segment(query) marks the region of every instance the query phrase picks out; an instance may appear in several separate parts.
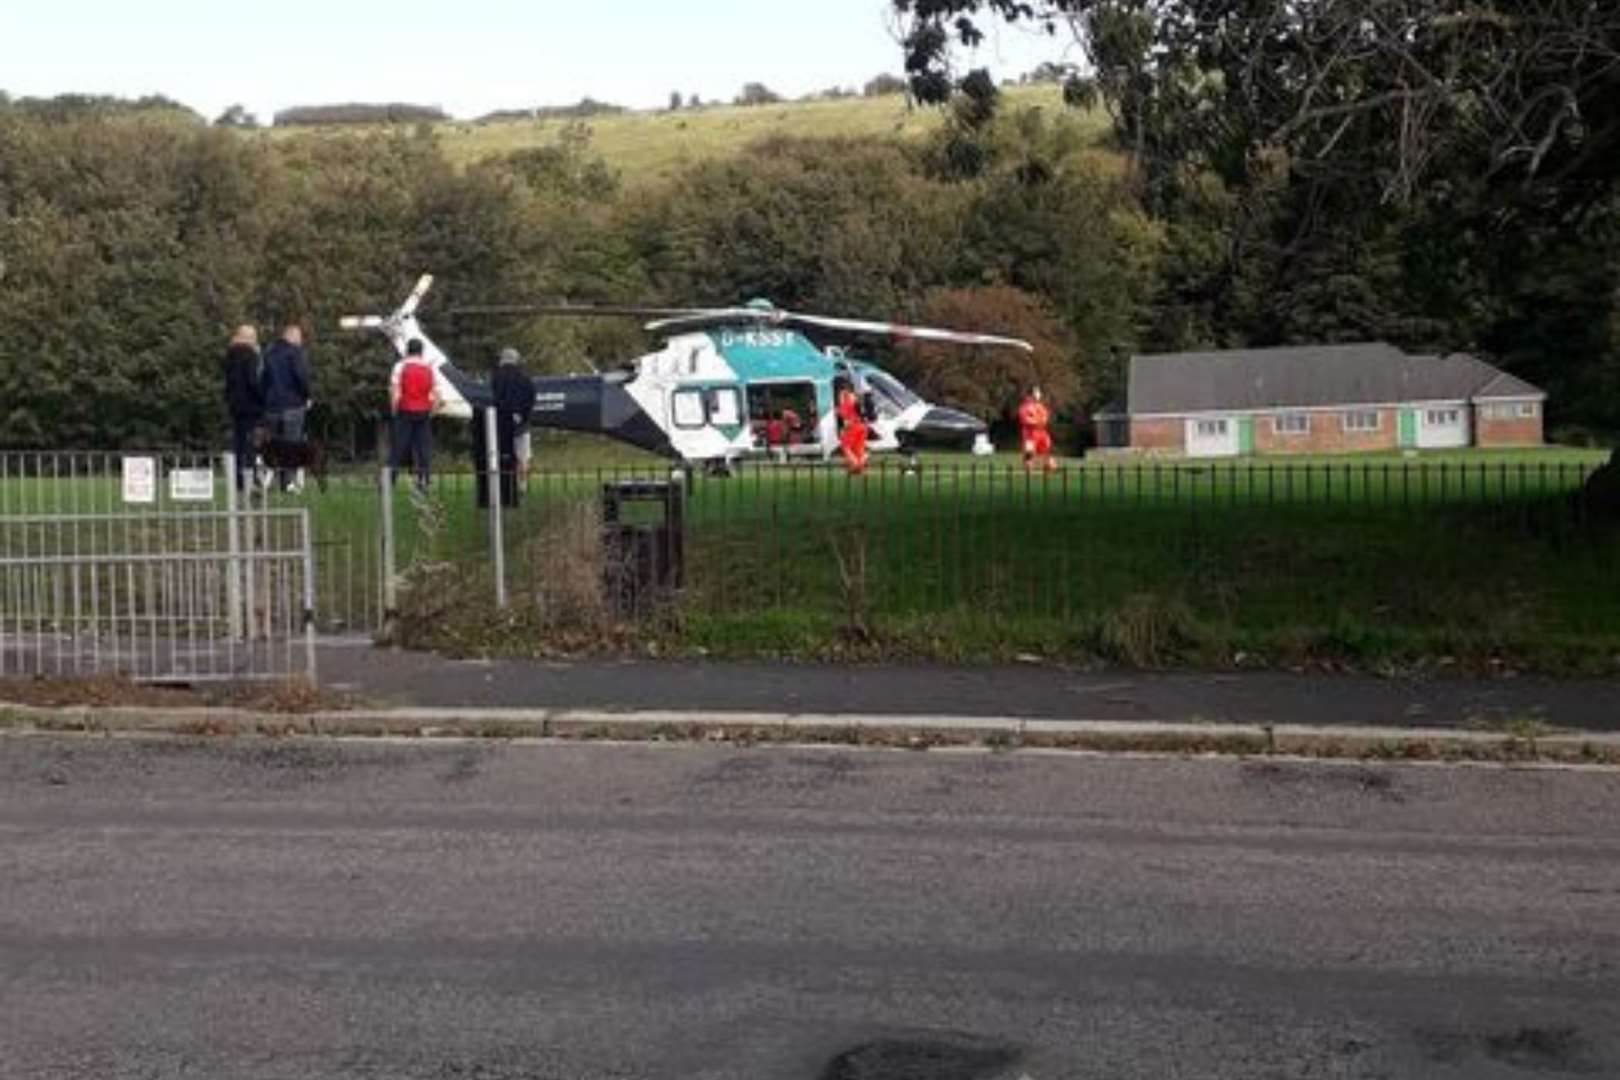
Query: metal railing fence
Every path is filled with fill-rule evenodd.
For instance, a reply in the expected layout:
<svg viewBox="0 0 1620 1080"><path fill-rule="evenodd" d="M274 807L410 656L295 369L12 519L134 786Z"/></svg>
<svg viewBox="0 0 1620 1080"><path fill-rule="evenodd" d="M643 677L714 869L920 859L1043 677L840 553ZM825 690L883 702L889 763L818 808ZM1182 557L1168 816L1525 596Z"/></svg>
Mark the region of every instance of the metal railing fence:
<svg viewBox="0 0 1620 1080"><path fill-rule="evenodd" d="M1596 460L1513 462L1109 462L1034 473L1003 463L904 467L887 461L854 478L835 466L750 464L731 476L683 475L681 615L723 620L1005 618L1043 620L1055 626L1110 610L1140 593L1181 597L1210 617L1253 624L1297 618L1320 625L1343 619L1431 626L1499 623L1504 613L1570 628L1615 626L1615 599L1590 587L1600 580L1620 580L1620 550L1581 494ZM670 479L668 466L540 471L508 477L520 497L500 518L505 583L515 605L596 576L625 576L606 564L628 556L603 538L601 494L613 485ZM480 478L468 470L435 473L424 496L400 479L390 503L397 566L462 567L461 590L495 607L489 514L476 500Z"/></svg>
<svg viewBox="0 0 1620 1080"><path fill-rule="evenodd" d="M1034 474L1004 460L929 462L914 470L891 458L852 478L835 464L749 462L727 478L650 461L641 466L531 470L491 479L453 461L419 492L409 476L364 467L334 472L323 488L247 495L242 504L255 513L307 512L313 612L319 631L373 634L385 628L403 589L439 593L425 617L438 617L444 600L495 611L502 587L515 614L601 606L630 622L673 612L682 620L779 622L790 637L793 625L897 620L951 634L964 622L1023 619L1063 630L1144 594L1180 598L1205 617L1250 626L1296 622L1418 627L1540 625L1573 634L1620 629L1616 590L1601 583L1620 580L1620 546L1583 490L1599 459L1542 455L1517 459L1196 462L1105 459ZM0 455L0 517L128 514L120 455ZM174 534L171 551L231 545L216 535L199 545L231 503L223 475L205 503L197 490L171 489L167 477L197 460L162 460L151 512L172 519L195 518L191 545ZM130 521L79 523L47 536L18 527L0 537L0 558L13 549L36 557L126 529L121 554L141 555L145 527ZM668 482L679 474L681 522L675 533L657 531L668 509L632 499L608 521L603 493L618 486ZM478 499L480 490L517 496L495 516Z"/></svg>

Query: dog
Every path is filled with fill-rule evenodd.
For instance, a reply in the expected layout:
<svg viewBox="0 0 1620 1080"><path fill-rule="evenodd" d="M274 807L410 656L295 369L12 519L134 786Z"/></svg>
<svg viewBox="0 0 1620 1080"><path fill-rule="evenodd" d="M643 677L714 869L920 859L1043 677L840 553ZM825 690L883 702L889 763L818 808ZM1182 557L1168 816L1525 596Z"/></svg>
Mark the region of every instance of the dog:
<svg viewBox="0 0 1620 1080"><path fill-rule="evenodd" d="M287 488L295 493L302 490L306 476L313 476L320 491L325 494L327 487L327 455L324 439L309 436L301 443L271 438L268 427L261 425L255 432L255 447L257 454L255 478L260 490L267 490L275 474L282 471L295 472L295 479Z"/></svg>

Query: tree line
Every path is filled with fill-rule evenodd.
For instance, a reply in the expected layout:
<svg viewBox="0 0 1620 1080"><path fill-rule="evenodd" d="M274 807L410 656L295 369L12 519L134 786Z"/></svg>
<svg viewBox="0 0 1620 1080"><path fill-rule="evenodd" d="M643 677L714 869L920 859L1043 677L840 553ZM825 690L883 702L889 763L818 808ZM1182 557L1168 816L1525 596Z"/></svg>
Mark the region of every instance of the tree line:
<svg viewBox="0 0 1620 1080"><path fill-rule="evenodd" d="M1419 349L1476 349L1549 389L1552 424L1620 430L1619 247L1612 218L1539 219L1497 236L1425 207L1372 200L1372 210L1331 201L1306 206L1286 182L1236 191L1210 173L1173 192L1153 187L1117 130L1101 138L1083 113L1003 107L988 80L970 81L946 94L946 122L928 139L771 139L649 182L625 183L592 149L587 127L573 124L551 143L456 168L430 125L354 136L292 131L273 139L152 110L89 109L44 115L0 101L0 445L15 447L212 446L221 438L219 363L228 329L239 323L306 325L326 423L365 429L381 414L390 359L381 338L337 333L340 315L391 310L423 270L438 275L423 318L439 341L470 370L483 371L503 344L517 345L537 372L604 369L650 345L636 325L605 321L452 319L451 308L538 300L726 305L759 295L798 310L916 320L1018 334L1038 343L1035 356L870 346L873 355L928 395L1001 420L1022 386L1039 379L1065 418L1078 419L1120 392L1124 358L1136 350L1381 338Z"/></svg>
<svg viewBox="0 0 1620 1080"><path fill-rule="evenodd" d="M1334 0L894 0L913 96L934 103L986 99L987 75L956 69L957 45L977 45L999 22L1037 28L1055 41L1045 77L1062 79L1071 104L1107 108L1137 203L1170 236L1155 305L1166 341L1258 345L1380 337L1417 350L1476 350L1552 392L1549 415L1566 423L1616 429L1620 415L1620 6L1575 0Z"/></svg>

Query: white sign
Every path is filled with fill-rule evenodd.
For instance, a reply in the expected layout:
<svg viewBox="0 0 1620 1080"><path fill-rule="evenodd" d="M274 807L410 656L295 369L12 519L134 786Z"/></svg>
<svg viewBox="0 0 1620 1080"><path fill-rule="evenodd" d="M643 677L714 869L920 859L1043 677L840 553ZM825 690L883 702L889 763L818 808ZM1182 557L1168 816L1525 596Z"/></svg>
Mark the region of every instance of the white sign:
<svg viewBox="0 0 1620 1080"><path fill-rule="evenodd" d="M169 474L169 489L171 500L179 502L212 502L214 497L214 479L213 470L206 468L193 468L191 469L174 469Z"/></svg>
<svg viewBox="0 0 1620 1080"><path fill-rule="evenodd" d="M157 491L157 473L156 460L151 457L133 457L127 456L122 458L122 495L124 503L155 503Z"/></svg>

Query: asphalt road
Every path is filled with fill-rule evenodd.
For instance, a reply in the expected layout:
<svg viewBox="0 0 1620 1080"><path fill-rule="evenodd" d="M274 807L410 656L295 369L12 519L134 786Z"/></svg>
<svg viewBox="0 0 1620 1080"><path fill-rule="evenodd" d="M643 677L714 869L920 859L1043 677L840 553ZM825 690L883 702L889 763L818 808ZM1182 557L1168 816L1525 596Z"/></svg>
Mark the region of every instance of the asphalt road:
<svg viewBox="0 0 1620 1080"><path fill-rule="evenodd" d="M472 1080L651 1078L967 1080L974 1077L1323 1078L1620 1076L1620 773L834 749L82 739L0 736L0 1077Z"/></svg>

